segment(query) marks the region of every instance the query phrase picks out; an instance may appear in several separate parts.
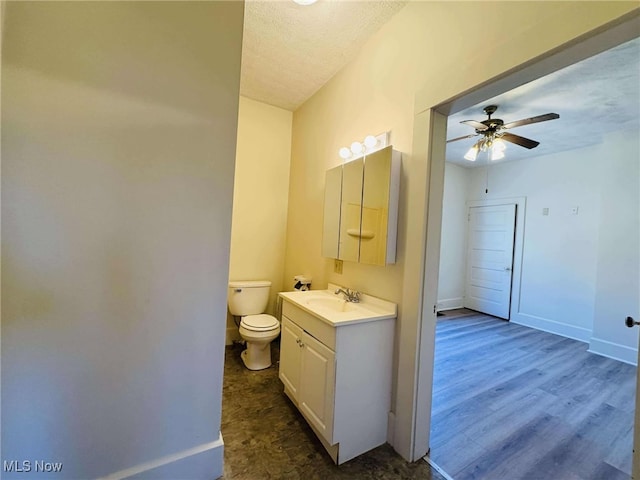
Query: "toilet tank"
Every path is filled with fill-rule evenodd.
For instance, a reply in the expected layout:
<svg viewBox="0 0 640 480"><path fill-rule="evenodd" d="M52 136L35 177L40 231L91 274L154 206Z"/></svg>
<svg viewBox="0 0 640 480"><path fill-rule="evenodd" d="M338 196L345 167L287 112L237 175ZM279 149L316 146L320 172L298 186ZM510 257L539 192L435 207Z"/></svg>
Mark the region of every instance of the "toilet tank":
<svg viewBox="0 0 640 480"><path fill-rule="evenodd" d="M228 307L231 314L237 316L254 315L264 313L268 304L271 282L264 280L262 281L235 281L229 282L228 291Z"/></svg>

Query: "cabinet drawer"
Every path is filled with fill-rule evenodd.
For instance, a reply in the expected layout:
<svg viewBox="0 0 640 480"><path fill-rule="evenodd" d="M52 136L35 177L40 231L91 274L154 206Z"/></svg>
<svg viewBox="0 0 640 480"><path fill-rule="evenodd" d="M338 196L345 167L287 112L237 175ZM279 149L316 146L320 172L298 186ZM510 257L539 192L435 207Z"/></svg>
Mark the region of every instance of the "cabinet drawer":
<svg viewBox="0 0 640 480"><path fill-rule="evenodd" d="M287 317L312 336L330 348L335 351L336 337L335 328L285 300L282 306L282 315Z"/></svg>

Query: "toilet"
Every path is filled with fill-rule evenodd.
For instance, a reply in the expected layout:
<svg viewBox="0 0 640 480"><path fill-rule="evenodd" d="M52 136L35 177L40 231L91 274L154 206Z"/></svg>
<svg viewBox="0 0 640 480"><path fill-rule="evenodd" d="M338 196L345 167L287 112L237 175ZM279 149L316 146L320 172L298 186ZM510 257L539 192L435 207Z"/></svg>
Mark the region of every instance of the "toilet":
<svg viewBox="0 0 640 480"><path fill-rule="evenodd" d="M234 281L229 283L228 290L228 307L231 314L235 316L242 317L239 329L240 336L245 340L247 347L241 354L242 361L249 370L262 370L271 366L271 354L270 343L277 338L280 332L280 324L275 317L264 313L268 304L271 281Z"/></svg>

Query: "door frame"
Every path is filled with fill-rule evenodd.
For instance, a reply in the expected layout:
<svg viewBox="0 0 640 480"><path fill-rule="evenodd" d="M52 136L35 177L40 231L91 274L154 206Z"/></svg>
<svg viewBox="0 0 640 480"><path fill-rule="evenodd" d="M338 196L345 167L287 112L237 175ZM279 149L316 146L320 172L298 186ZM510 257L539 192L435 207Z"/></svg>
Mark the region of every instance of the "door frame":
<svg viewBox="0 0 640 480"><path fill-rule="evenodd" d="M418 308L416 349L413 357L415 362L415 374L411 380L413 393L406 401L412 404L411 423L406 441L393 446L403 453L406 447L409 461L415 461L428 453L430 436L435 343L435 331L438 278L439 267L447 117L452 114L542 77L638 37L640 29L640 7L573 40L473 88L440 103L432 103L433 91L426 87L417 92L415 105L413 158L426 161L426 182L428 186L424 206L426 227L422 234L422 267L414 272L421 276L416 279L421 296L416 299ZM411 387L399 381L398 390L403 391ZM404 427L396 424L396 441ZM414 289L404 296L413 298Z"/></svg>
<svg viewBox="0 0 640 480"><path fill-rule="evenodd" d="M521 281L523 254L524 238L524 227L526 208L526 197L510 197L506 198L487 199L466 201L467 212L471 207L477 207L507 205L516 205L513 260L511 284L511 299L509 309L509 320L518 323L516 316L519 311L521 288ZM466 279L465 281L465 297L466 295ZM467 242L469 233L467 231Z"/></svg>

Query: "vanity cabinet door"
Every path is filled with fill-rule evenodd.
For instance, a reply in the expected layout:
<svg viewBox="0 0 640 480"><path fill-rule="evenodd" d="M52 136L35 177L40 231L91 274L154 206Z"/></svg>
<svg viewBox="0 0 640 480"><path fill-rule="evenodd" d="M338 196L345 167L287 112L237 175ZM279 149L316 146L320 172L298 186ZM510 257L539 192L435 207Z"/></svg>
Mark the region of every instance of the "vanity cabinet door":
<svg viewBox="0 0 640 480"><path fill-rule="evenodd" d="M282 316L279 372L279 377L296 402L300 400L300 392L299 394L302 354L302 340L303 330L286 317Z"/></svg>
<svg viewBox="0 0 640 480"><path fill-rule="evenodd" d="M305 332L302 335L302 369L300 379L300 408L307 418L324 438L333 445L333 429L335 381L335 352Z"/></svg>

